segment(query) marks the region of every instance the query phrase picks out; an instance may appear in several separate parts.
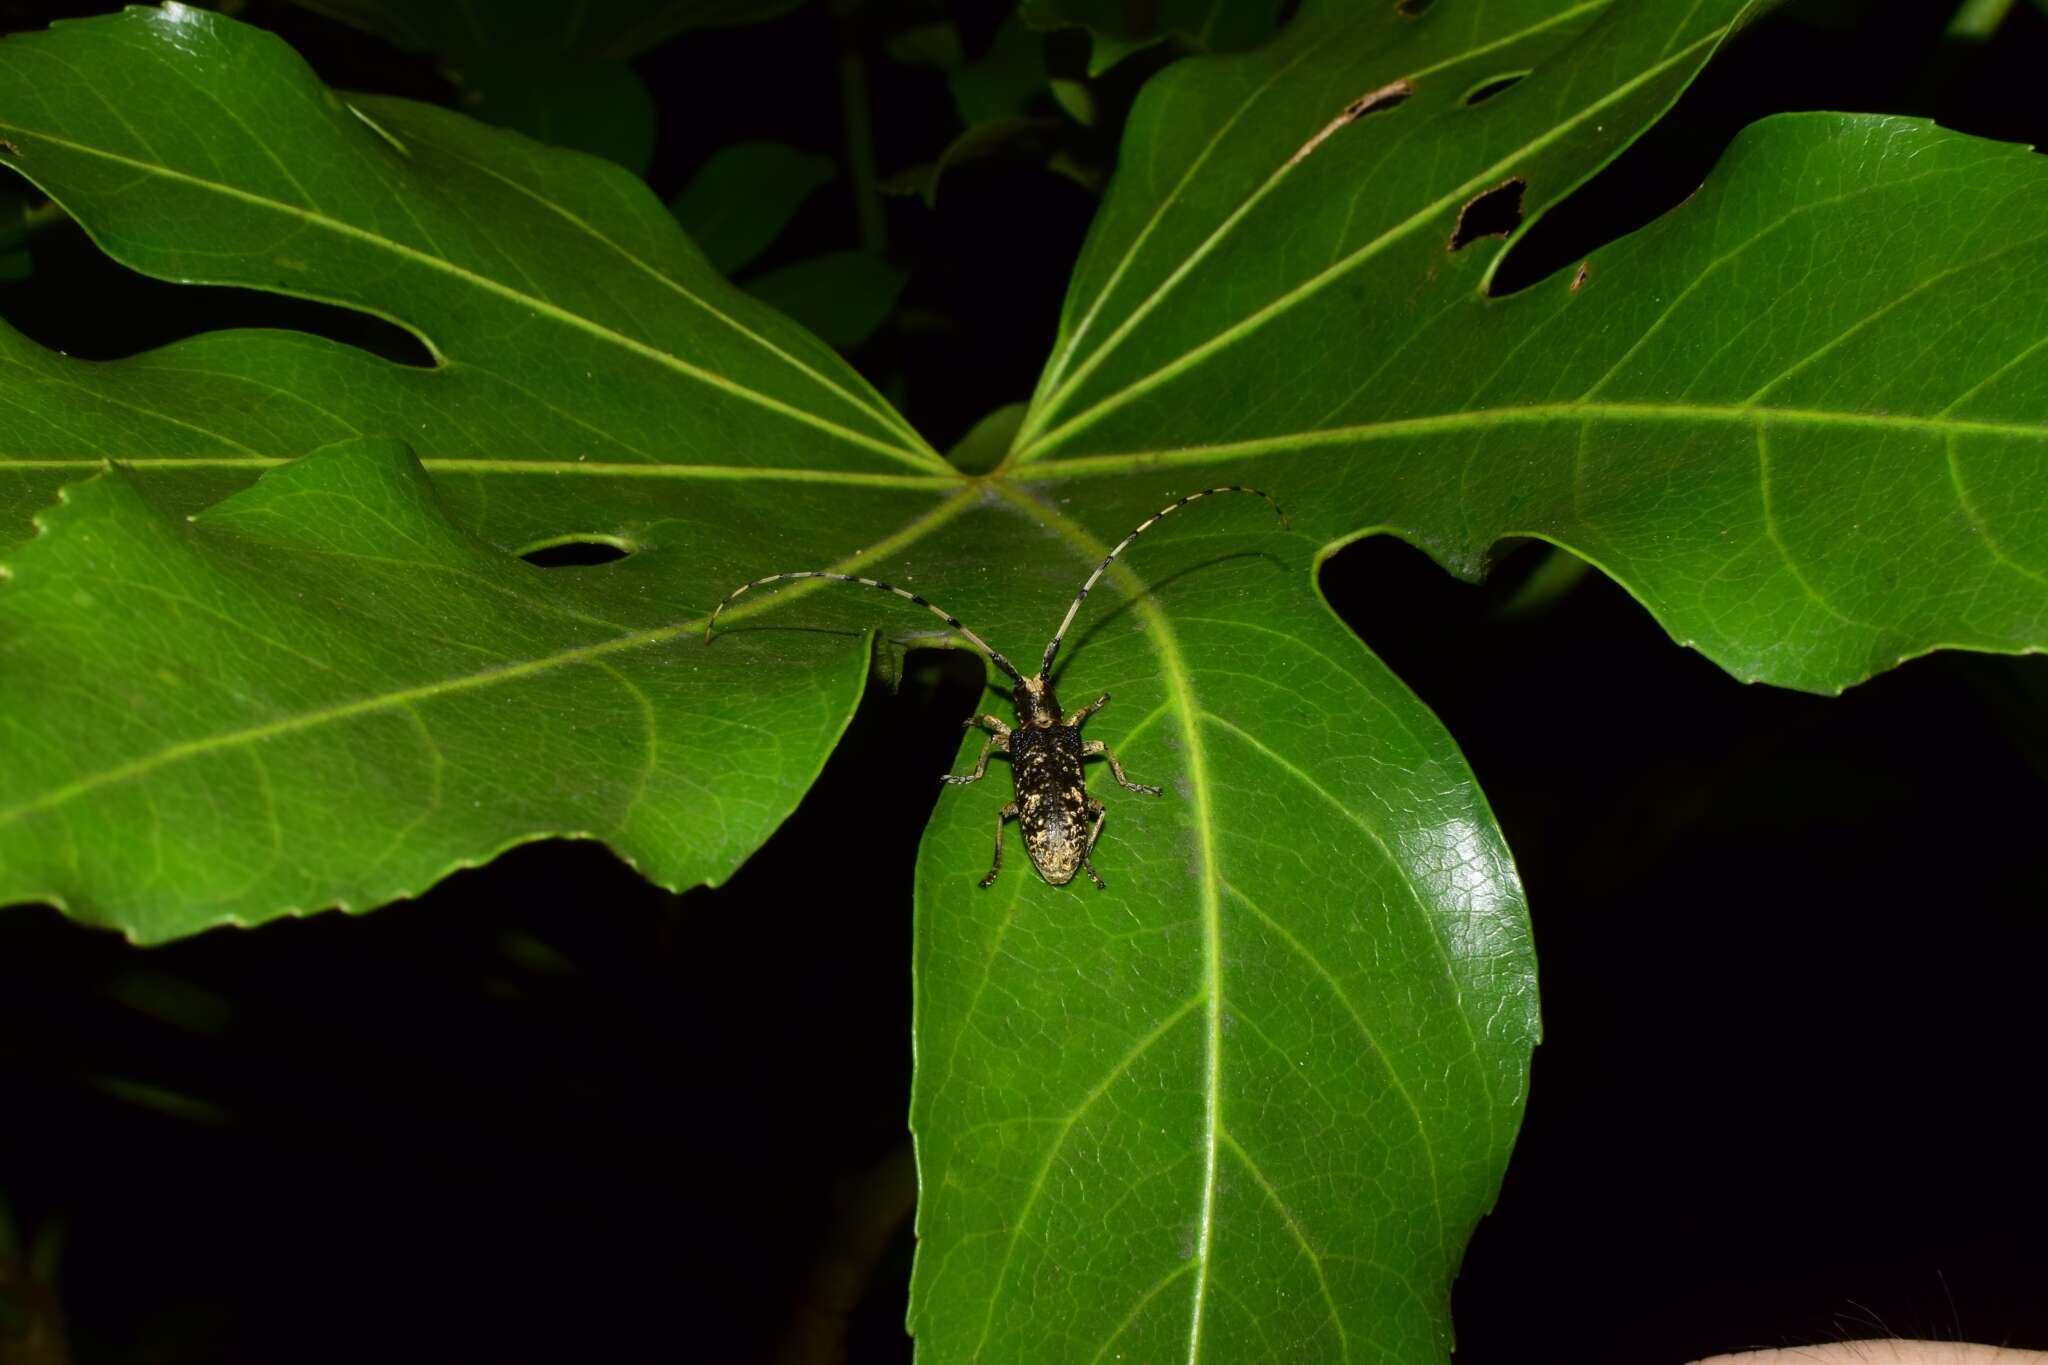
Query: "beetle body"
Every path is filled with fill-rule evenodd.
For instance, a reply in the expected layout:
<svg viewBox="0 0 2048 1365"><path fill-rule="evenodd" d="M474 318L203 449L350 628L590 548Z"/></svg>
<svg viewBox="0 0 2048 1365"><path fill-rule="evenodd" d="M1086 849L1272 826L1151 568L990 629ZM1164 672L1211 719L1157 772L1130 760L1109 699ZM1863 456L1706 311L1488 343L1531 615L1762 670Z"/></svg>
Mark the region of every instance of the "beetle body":
<svg viewBox="0 0 2048 1365"><path fill-rule="evenodd" d="M963 724L989 732L972 773L942 775L942 782L967 785L983 778L992 749L1010 757L1015 797L997 813L994 863L979 884L985 888L994 884L1002 864L1004 824L1017 819L1029 858L1045 882L1062 887L1083 870L1099 889L1105 885L1091 862L1107 809L1086 791L1085 761L1094 756L1104 758L1121 787L1157 797L1161 788L1131 781L1118 760L1101 741L1082 739L1081 724L1110 701L1108 693L1072 713L1062 714L1050 681L1053 664L1065 635L1096 582L1124 550L1155 522L1192 502L1215 493L1236 492L1258 495L1272 505L1284 528L1287 518L1267 494L1246 486L1220 486L1188 494L1142 522L1110 551L1085 581L1048 644L1037 676L1027 677L955 617L919 595L881 581L824 570L776 574L744 584L726 597L706 620L705 640L708 645L719 614L737 597L762 584L789 579L814 578L853 583L894 594L932 611L983 653L992 664L1014 681L1015 727L987 714L972 716Z"/></svg>
<svg viewBox="0 0 2048 1365"><path fill-rule="evenodd" d="M1080 727L1056 723L1042 728L1026 726L1013 730L1007 748L1012 764L1017 818L1028 856L1044 880L1057 887L1071 881L1092 853L1094 817L1101 808L1086 792Z"/></svg>
<svg viewBox="0 0 2048 1365"><path fill-rule="evenodd" d="M1156 796L1161 789L1131 782L1103 743L1081 739L1081 723L1110 700L1107 694L1072 715L1062 715L1051 684L1041 677L1021 680L1012 693L1019 725L1011 729L992 716L971 717L965 724L982 726L991 732L972 774L944 776L944 782L962 784L980 780L991 748L999 749L1011 758L1015 799L998 813L994 861L981 886L992 885L1001 867L1003 823L1017 818L1029 858L1043 879L1053 886L1064 886L1082 869L1099 888L1103 885L1092 864L1092 850L1107 811L1086 789L1084 762L1093 755L1106 757L1120 785Z"/></svg>

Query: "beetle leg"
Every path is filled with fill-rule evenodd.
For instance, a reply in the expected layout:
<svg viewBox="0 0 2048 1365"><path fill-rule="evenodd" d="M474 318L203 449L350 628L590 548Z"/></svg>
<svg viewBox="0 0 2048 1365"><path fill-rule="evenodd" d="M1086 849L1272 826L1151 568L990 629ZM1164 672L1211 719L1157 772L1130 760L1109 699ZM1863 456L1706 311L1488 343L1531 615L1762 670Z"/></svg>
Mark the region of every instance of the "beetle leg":
<svg viewBox="0 0 2048 1365"><path fill-rule="evenodd" d="M1009 752L1010 729L994 715L981 715L968 718L963 723L963 728L972 728L979 725L991 731L990 737L985 742L973 772L967 775L944 774L940 777L941 782L962 785L980 780L985 774L986 765L991 746L995 747L1005 754Z"/></svg>
<svg viewBox="0 0 2048 1365"><path fill-rule="evenodd" d="M980 780L984 775L989 754L992 747L996 747L1007 754L1009 750L1009 736L1007 731L1001 734L989 736L985 741L973 771L968 775L942 774L940 780L945 783L956 784L968 784Z"/></svg>
<svg viewBox="0 0 2048 1365"><path fill-rule="evenodd" d="M1092 865L1092 850L1099 836L1103 822L1106 817L1106 807L1098 800L1090 798L1089 805L1095 815L1095 820L1082 860L1084 869L1098 889L1106 889L1106 885Z"/></svg>
<svg viewBox="0 0 2048 1365"><path fill-rule="evenodd" d="M1093 702L1073 712L1064 719L1063 724L1071 728L1079 725L1090 716L1104 707L1110 700L1110 694L1104 693Z"/></svg>
<svg viewBox="0 0 2048 1365"><path fill-rule="evenodd" d="M1127 789L1157 796L1162 795L1162 789L1157 786L1135 783L1128 778L1120 763L1101 740L1084 741L1082 752L1084 757L1100 755L1106 759L1117 782Z"/></svg>
<svg viewBox="0 0 2048 1365"><path fill-rule="evenodd" d="M993 863L989 873L978 884L984 889L995 883L1002 863L1004 826L1008 820L1016 817L1018 813L1017 804L1013 801L1002 808L998 813Z"/></svg>

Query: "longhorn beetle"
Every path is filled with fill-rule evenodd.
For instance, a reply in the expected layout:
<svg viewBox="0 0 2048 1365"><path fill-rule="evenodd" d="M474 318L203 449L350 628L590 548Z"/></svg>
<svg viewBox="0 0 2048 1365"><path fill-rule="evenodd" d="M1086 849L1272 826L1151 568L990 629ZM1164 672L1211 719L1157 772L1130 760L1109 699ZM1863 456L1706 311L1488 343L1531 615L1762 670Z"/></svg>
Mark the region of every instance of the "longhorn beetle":
<svg viewBox="0 0 2048 1365"><path fill-rule="evenodd" d="M1107 693L1072 713L1062 714L1049 677L1065 635L1097 581L1125 549L1156 522L1192 502L1217 493L1256 494L1271 505L1285 528L1286 515L1269 495L1255 488L1234 485L1208 488L1182 497L1140 523L1104 557L1085 581L1047 645L1037 676L1028 678L960 620L923 597L885 582L828 571L783 572L740 585L715 608L704 627L707 647L716 622L726 606L753 588L789 579L819 579L856 584L888 592L928 609L984 654L993 665L1014 681L1015 729L993 715L981 714L964 721L964 727L982 726L990 732L971 774L941 776L942 783L967 784L983 778L991 748L997 748L1012 759L1015 798L998 813L993 865L979 886L991 887L1001 868L1005 822L1018 819L1028 855L1044 881L1062 887L1082 869L1100 890L1106 886L1092 866L1092 851L1107 813L1104 805L1085 791L1084 759L1104 757L1118 783L1128 790L1159 796L1161 787L1131 782L1118 760L1100 740L1081 740L1080 725L1111 700Z"/></svg>

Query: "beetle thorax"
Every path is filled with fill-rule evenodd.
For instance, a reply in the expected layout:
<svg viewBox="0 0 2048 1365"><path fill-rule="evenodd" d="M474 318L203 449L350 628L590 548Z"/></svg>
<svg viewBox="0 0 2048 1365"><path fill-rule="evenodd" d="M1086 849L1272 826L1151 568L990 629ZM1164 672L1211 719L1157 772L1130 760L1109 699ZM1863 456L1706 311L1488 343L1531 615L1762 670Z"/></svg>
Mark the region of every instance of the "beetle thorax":
<svg viewBox="0 0 2048 1365"><path fill-rule="evenodd" d="M1050 683L1042 678L1027 678L1020 682L1012 692L1019 725L1032 728L1050 728L1061 724L1062 714Z"/></svg>

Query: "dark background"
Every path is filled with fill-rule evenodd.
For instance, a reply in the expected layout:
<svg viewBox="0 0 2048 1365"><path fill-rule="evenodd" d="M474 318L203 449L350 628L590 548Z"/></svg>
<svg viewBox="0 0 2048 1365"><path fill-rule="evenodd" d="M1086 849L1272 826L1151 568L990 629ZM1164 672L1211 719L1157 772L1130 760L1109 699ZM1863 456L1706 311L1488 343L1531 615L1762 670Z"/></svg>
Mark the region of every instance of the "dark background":
<svg viewBox="0 0 2048 1365"><path fill-rule="evenodd" d="M758 1359L771 1355L813 1266L900 1170L909 1079L909 913L914 849L979 679L971 657L915 655L899 692L876 685L816 791L727 888L673 897L648 888L597 845L533 845L360 921L331 915L140 951L35 907L0 913L0 1189L26 1239L62 1237L59 1286L79 1361ZM1455 1291L1460 1361L1674 1362L1711 1351L1898 1334L2048 1348L2048 1193L2041 1088L2048 875L2041 856L2048 660L1936 656L1829 700L1740 684L1670 641L1625 594L1595 575L1534 608L1516 598L1542 552L1508 547L1486 586L1461 586L1400 543L1364 541L1325 567L1328 598L1451 727L1493 803L1528 884L1547 1018L1522 1144ZM1986 137L2043 141L2048 20L2023 0L1991 46L1943 44L1941 5L1795 5L1744 38L1648 139L1529 236L1503 283L1516 288L1667 208L1693 189L1736 127L1781 108L1920 112ZM1028 394L1092 207L1089 194L1021 154L950 171L937 207L889 201L890 256L913 273L897 319L854 357L942 447L989 409ZM840 46L869 53L882 169L930 157L956 127L942 82L879 57L885 7L849 26L816 12L676 42L639 63L663 115L652 180L665 197L722 141L770 137L838 155ZM216 325L302 325L374 346L403 344L346 314L240 292L157 285L109 265L72 229L39 233L32 279L0 288L0 317L73 354L113 357ZM434 65L275 3L247 16L286 33L335 84L447 99ZM908 1227L900 1227L849 1327L854 1360L903 1360ZM777 258L852 245L852 200L834 188L804 209ZM971 50L994 30L999 5L959 5ZM0 2L0 26L39 24L59 7ZM1076 155L1108 158L1114 139L1074 136ZM839 816L859 806L859 850Z"/></svg>

